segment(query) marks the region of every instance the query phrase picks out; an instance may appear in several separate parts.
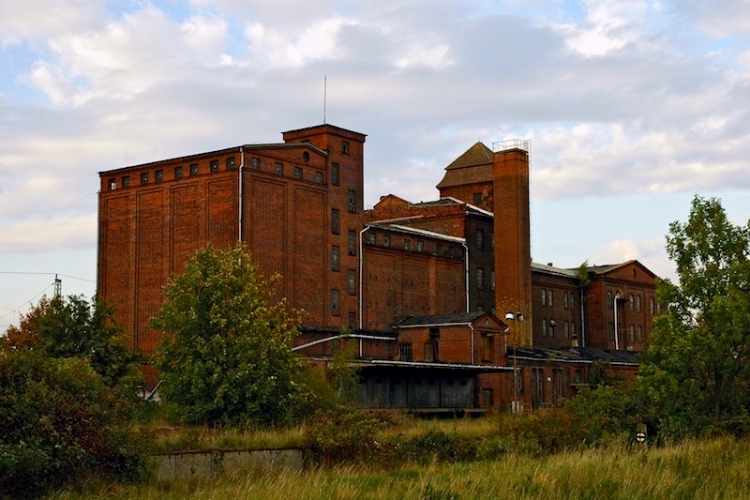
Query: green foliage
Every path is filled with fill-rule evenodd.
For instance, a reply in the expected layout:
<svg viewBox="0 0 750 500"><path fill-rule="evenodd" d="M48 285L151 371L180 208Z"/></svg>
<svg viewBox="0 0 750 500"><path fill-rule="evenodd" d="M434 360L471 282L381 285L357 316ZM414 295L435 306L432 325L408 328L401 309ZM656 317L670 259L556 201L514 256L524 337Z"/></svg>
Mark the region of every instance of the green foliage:
<svg viewBox="0 0 750 500"><path fill-rule="evenodd" d="M372 459L376 455L379 444L376 439L376 432L385 426L384 422L375 416L351 409L343 408L332 411L319 411L308 425L306 429L306 446L310 449L314 461L318 464L327 465Z"/></svg>
<svg viewBox="0 0 750 500"><path fill-rule="evenodd" d="M750 228L731 225L719 200L694 197L688 223L672 222L667 240L667 254L676 263L679 285L663 279L656 284L659 301L666 309L656 320L647 350L643 357L640 373L650 391L660 404L665 415L663 430L675 436L700 434L712 428L719 431L725 421L747 414L750 401L748 386L750 379L749 355L750 315Z"/></svg>
<svg viewBox="0 0 750 500"><path fill-rule="evenodd" d="M51 299L43 297L31 311L21 318L19 326L10 326L1 347L8 349L40 349L48 356L55 358L84 358L109 387L119 386L122 394L134 395L142 380L137 363L140 358L139 354L127 346L121 325L115 322L112 308L102 301L95 299L90 302L83 297L71 295L66 298L55 297Z"/></svg>
<svg viewBox="0 0 750 500"><path fill-rule="evenodd" d="M301 322L301 313L291 309L284 300L276 302L273 284L277 277L264 280L250 254L241 244L230 250L218 251L208 245L187 262L185 273L172 278L164 290L166 301L153 325L166 331L155 363L164 376L163 394L182 408L188 421L195 423L269 426L289 423L297 413L295 409L302 401L302 390L296 381L303 367L291 350L291 344Z"/></svg>
<svg viewBox="0 0 750 500"><path fill-rule="evenodd" d="M351 366L351 362L355 357L355 345L351 343L338 341L334 347L334 353L328 365L328 371L331 375L332 379L332 385L340 404L350 404L355 402L359 388L360 380L358 369Z"/></svg>
<svg viewBox="0 0 750 500"><path fill-rule="evenodd" d="M124 480L138 480L146 471L145 442L128 427L129 404L103 383L103 378L94 371L85 359L72 357L61 359L51 358L38 351L22 349L14 350L0 350L0 496L36 496L47 488L69 482L87 473Z"/></svg>

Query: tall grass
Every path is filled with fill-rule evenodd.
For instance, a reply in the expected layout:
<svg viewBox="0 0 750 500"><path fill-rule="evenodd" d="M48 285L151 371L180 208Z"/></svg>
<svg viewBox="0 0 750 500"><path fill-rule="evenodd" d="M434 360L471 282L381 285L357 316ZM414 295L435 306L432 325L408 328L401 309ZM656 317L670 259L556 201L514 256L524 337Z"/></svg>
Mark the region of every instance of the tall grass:
<svg viewBox="0 0 750 500"><path fill-rule="evenodd" d="M469 499L481 498L546 499L686 499L747 498L750 491L750 442L723 438L707 441L694 441L664 448L643 448L616 446L550 455L543 458L510 455L504 460L454 464L434 463L423 466L407 463L387 469L370 470L365 466L319 469L304 473L293 473L256 469L231 472L214 481L177 482L128 486L89 484L85 494L67 491L57 494L56 499L122 498L127 499L175 499L187 497L201 499L247 498L280 499L448 499L452 498Z"/></svg>

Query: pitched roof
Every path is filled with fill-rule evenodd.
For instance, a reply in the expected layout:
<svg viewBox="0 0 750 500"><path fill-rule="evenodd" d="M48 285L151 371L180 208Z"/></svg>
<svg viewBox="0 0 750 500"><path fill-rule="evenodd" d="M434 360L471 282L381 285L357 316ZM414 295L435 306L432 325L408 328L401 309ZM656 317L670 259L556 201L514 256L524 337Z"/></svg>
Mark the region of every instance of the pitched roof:
<svg viewBox="0 0 750 500"><path fill-rule="evenodd" d="M482 143L477 142L449 165L446 168L446 173L444 177L437 186L438 189L445 187L486 182L492 181L492 176L493 154L492 150Z"/></svg>
<svg viewBox="0 0 750 500"><path fill-rule="evenodd" d="M448 325L462 325L469 324L473 322L484 315L490 313L484 312L470 312L468 313L461 313L441 315L425 316L409 316L396 323L395 327L399 328L410 327L441 326ZM499 323L503 323L498 320Z"/></svg>

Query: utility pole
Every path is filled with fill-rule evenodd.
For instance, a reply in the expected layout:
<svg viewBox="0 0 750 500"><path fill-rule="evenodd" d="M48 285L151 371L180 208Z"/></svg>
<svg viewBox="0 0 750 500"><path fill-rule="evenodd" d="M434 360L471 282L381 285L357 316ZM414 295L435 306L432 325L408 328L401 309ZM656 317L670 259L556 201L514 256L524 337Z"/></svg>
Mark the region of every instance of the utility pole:
<svg viewBox="0 0 750 500"><path fill-rule="evenodd" d="M55 277L54 286L54 293L53 291L54 298L60 299L62 296L62 282L56 273Z"/></svg>

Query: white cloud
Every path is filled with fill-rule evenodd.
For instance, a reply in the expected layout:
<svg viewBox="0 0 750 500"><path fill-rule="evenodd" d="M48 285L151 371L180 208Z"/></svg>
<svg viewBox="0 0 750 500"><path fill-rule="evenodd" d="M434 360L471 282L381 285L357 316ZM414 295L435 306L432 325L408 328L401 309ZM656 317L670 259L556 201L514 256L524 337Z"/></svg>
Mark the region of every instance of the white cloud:
<svg viewBox="0 0 750 500"><path fill-rule="evenodd" d="M0 240L0 253L34 253L51 251L61 248L75 248L90 247L96 244L97 215L92 213L83 215L67 217L54 217L25 220L7 225L0 226L3 236Z"/></svg>
<svg viewBox="0 0 750 500"><path fill-rule="evenodd" d="M17 44L27 40L44 40L71 33L88 30L104 19L103 1L99 0L5 0L0 3L0 40L3 45Z"/></svg>

